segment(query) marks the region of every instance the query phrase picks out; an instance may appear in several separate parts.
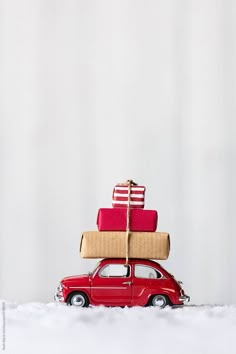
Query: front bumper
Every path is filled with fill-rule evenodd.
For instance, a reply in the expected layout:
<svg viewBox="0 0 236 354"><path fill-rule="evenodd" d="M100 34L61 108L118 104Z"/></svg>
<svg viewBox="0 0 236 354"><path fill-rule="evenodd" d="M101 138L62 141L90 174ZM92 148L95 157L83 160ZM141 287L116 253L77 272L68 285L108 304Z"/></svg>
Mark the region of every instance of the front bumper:
<svg viewBox="0 0 236 354"><path fill-rule="evenodd" d="M62 294L57 292L54 294L54 300L57 302L64 302L64 298Z"/></svg>
<svg viewBox="0 0 236 354"><path fill-rule="evenodd" d="M186 295L183 295L179 297L179 301L184 302L190 302L190 296Z"/></svg>
<svg viewBox="0 0 236 354"><path fill-rule="evenodd" d="M59 286L58 285L57 290L55 294L54 295L54 300L57 302L62 302L66 301L64 299L62 288L63 289L62 285L60 283Z"/></svg>

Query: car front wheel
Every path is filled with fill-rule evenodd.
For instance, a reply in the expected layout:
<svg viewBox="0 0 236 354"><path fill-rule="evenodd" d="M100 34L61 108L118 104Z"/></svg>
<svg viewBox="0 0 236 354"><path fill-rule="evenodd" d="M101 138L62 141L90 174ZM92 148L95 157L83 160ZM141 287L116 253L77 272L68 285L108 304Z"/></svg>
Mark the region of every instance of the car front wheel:
<svg viewBox="0 0 236 354"><path fill-rule="evenodd" d="M87 307L89 306L89 302L88 298L84 293L80 292L75 292L77 293L74 293L69 296L67 301L67 305L75 306L80 307Z"/></svg>
<svg viewBox="0 0 236 354"><path fill-rule="evenodd" d="M163 295L155 295L150 299L149 306L159 307L157 308L163 308L167 306L168 304L169 306L169 301L167 297Z"/></svg>

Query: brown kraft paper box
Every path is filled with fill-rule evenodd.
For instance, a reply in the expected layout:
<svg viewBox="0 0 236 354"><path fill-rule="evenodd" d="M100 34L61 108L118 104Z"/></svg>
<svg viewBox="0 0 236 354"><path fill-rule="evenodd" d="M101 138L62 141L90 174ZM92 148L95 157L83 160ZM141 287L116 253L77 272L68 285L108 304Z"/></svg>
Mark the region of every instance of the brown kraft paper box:
<svg viewBox="0 0 236 354"><path fill-rule="evenodd" d="M104 232L94 231L89 231L82 234L80 246L80 254L82 258L126 258L126 240L127 236L126 232L114 232L108 231ZM170 238L168 233L160 232L130 232L129 241L129 250L128 252L129 258L156 259L161 260L165 260L168 258L170 250Z"/></svg>

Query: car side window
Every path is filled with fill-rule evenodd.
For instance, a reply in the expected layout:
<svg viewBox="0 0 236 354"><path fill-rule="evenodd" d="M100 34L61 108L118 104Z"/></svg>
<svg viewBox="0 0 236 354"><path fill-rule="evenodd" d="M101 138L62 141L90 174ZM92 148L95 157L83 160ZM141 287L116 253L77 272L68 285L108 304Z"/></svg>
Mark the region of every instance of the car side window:
<svg viewBox="0 0 236 354"><path fill-rule="evenodd" d="M110 264L106 265L100 270L99 275L101 277L129 277L130 273L130 266L128 266L121 264Z"/></svg>
<svg viewBox="0 0 236 354"><path fill-rule="evenodd" d="M162 274L155 269L149 266L139 265L135 265L135 267L134 274L136 278L145 278L154 279L158 279L162 277Z"/></svg>

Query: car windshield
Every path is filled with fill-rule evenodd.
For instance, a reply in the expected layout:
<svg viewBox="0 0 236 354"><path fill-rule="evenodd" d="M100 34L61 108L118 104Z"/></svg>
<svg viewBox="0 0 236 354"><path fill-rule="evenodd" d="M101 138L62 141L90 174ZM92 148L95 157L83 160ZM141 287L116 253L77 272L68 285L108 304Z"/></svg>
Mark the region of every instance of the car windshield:
<svg viewBox="0 0 236 354"><path fill-rule="evenodd" d="M95 270L96 270L99 265L101 261L97 262L95 266L92 270L91 272L90 270L88 274L90 275L93 274Z"/></svg>

